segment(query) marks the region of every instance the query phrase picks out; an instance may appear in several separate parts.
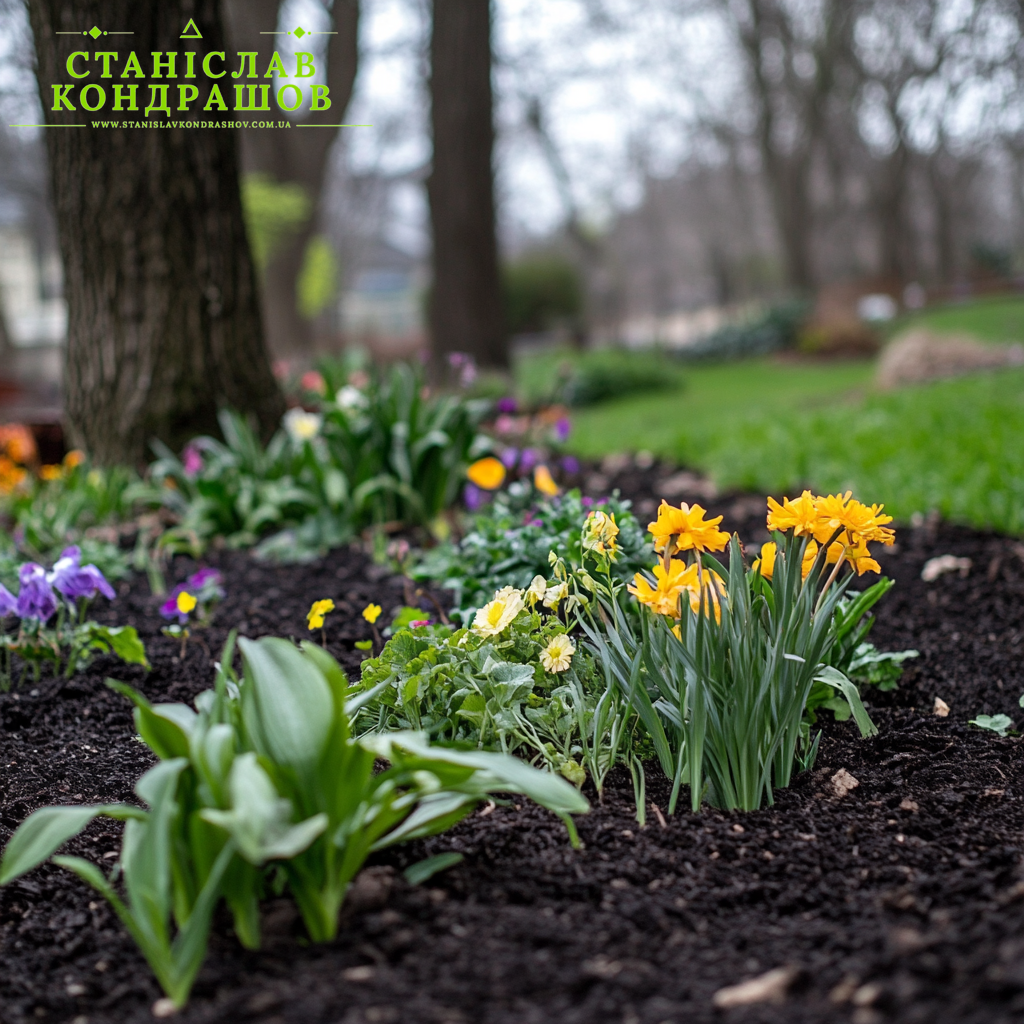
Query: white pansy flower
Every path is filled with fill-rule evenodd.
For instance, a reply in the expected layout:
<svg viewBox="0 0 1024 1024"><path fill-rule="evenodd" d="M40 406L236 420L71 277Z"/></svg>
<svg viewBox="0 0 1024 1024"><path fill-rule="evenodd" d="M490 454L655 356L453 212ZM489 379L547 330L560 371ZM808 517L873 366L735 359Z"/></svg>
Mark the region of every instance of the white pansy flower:
<svg viewBox="0 0 1024 1024"><path fill-rule="evenodd" d="M367 408L369 401L365 394L357 387L350 385L345 385L337 391L335 398L336 403L341 410L347 413L359 412Z"/></svg>
<svg viewBox="0 0 1024 1024"><path fill-rule="evenodd" d="M538 574L533 579L529 587L526 592L526 598L532 607L538 600L542 600L546 592L547 587L547 583L544 577Z"/></svg>
<svg viewBox="0 0 1024 1024"><path fill-rule="evenodd" d="M543 602L544 606L551 609L556 609L558 605L568 594L568 584L563 581L547 589L544 595Z"/></svg>
<svg viewBox="0 0 1024 1024"><path fill-rule="evenodd" d="M283 420L284 427L293 441L299 443L310 440L317 436L320 432L322 424L322 416L317 413L307 412L300 408L294 408L287 411Z"/></svg>

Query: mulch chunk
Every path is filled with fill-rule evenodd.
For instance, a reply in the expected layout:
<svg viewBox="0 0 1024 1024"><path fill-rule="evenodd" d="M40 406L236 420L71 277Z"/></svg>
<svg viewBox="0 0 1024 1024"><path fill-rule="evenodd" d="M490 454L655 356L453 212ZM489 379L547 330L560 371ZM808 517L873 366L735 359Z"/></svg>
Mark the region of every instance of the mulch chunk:
<svg viewBox="0 0 1024 1024"><path fill-rule="evenodd" d="M1017 540L931 522L899 532L898 548L879 559L898 584L881 605L872 639L883 649L918 648L898 691L867 696L881 735L862 742L852 724L825 723L818 762L768 809L751 814L681 811L661 824L669 790L654 765L648 770L647 825L638 827L628 775L613 775L602 803L578 823L583 849L574 853L559 820L522 800L480 810L447 834L379 855L355 884L336 943L309 946L289 901L266 903L263 950L247 953L233 940L227 916L217 917L208 957L181 1021L277 1024L457 1024L682 1024L686 1022L1024 1022L1024 743L967 726L979 711L1024 720L1024 550ZM129 704L102 685L108 674L130 682L156 701L188 701L212 683L212 666L230 626L247 635L309 636L304 618L313 600L332 596L340 610L328 619L328 647L354 675L361 655L352 644L371 635L358 613L371 600L388 610L417 596L355 551L338 551L312 566L273 567L240 553L218 553L207 561L224 569L228 594L210 627L180 655L178 641L161 636L157 605L143 579L132 579L102 617L138 626L153 664L149 674L105 657L68 682L50 679L0 696L0 842L35 808L45 804L125 800L152 758L133 733ZM75 878L48 865L0 891L0 1020L89 1023L151 1021L150 1007L161 994L137 950L105 903ZM715 1008L715 992L779 968L786 970L772 1000L731 1009ZM731 498L703 502L751 540L764 540L763 503ZM119 846L119 824L101 821L70 846L74 852L109 865ZM424 856L453 849L465 861L418 888L405 884L400 869ZM926 583L919 578L926 559L943 554L971 558L972 570ZM840 797L831 779L843 769L860 784ZM936 695L952 708L946 719L931 713ZM195 565L179 558L172 575L182 579Z"/></svg>

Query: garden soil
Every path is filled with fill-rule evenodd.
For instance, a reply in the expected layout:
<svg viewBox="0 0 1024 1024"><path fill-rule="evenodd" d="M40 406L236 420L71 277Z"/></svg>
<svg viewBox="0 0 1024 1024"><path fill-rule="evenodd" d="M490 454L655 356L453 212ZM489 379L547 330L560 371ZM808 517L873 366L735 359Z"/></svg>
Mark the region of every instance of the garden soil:
<svg viewBox="0 0 1024 1024"><path fill-rule="evenodd" d="M851 723L826 723L816 766L778 794L775 806L757 813L666 813L668 789L653 765L648 772L646 826L637 825L629 777L613 777L602 804L578 822L583 849L572 850L562 823L519 798L477 811L448 834L380 855L354 884L337 942L309 946L290 902L270 900L264 908L264 949L247 953L234 941L227 916L217 917L207 959L180 1021L267 1024L682 1024L686 1022L1024 1022L1024 743L967 725L978 712L1024 720L1024 549L1017 540L929 521L898 532L898 545L879 558L897 585L881 604L872 639L884 650L919 649L897 692L867 696L880 735L861 741ZM306 566L271 567L242 553L216 552L207 560L224 570L228 597L182 655L178 641L161 636L156 602L142 578L125 582L105 621L136 624L146 643L153 669L126 668L105 655L69 682L50 680L0 696L0 842L38 805L132 800L132 785L153 759L133 733L129 704L103 685L108 674L130 682L156 701L189 701L212 682L212 664L231 626L248 635L306 636L305 614L313 600L331 596L340 609L328 619L327 645L352 674L359 670L353 642L371 635L358 613L371 600L390 610L418 595L351 549ZM149 1022L159 991L145 963L105 902L68 873L47 865L0 891L0 1022ZM619 469L591 481L597 491L617 483L634 496L645 520L665 478L657 469ZM704 501L749 541L764 540L764 501L735 497ZM109 867L119 846L119 824L97 822L69 848ZM426 855L462 852L463 862L416 888L403 881L401 869ZM924 583L920 574L928 559L947 554L970 559L972 567ZM179 558L171 575L182 579L195 564ZM937 696L951 708L946 718L932 713Z"/></svg>

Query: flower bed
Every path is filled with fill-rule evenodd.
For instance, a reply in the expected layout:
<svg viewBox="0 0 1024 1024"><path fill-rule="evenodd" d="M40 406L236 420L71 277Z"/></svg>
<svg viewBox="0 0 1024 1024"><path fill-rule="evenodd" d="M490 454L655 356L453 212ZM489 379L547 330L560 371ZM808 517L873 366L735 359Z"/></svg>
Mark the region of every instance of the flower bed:
<svg viewBox="0 0 1024 1024"><path fill-rule="evenodd" d="M444 835L378 855L351 894L337 941L308 947L292 903L272 900L264 906L264 949L247 953L234 941L229 914L216 917L210 948L183 1021L632 1021L638 1024L722 1018L716 1005L751 997L752 991L721 991L776 969L748 1010L727 1011L742 1020L1015 1020L1024 1012L1024 892L1020 872L1023 821L1021 742L966 725L977 713L1008 713L1016 722L1024 659L1024 564L1012 540L928 523L899 532L898 549L878 556L896 586L880 605L872 640L882 649L918 648L898 690L869 697L878 735L861 741L853 722L835 723L827 715L816 767L776 793L774 807L750 813L667 811L671 785L649 771L647 825L638 827L629 774L613 771L602 803L577 821L584 849L574 853L559 819L520 800L482 809ZM142 689L151 700L189 701L212 682L212 661L232 625L244 634L307 637L310 603L330 595L336 606L327 624L328 646L354 678L374 629L359 615L369 603L389 609L416 602L415 588L370 566L355 552L341 550L308 567L272 567L232 551L215 557L227 593L209 628L195 630L183 652L142 580L133 581L99 620L138 628L153 667L150 674L101 654L86 672L0 696L2 840L40 804L131 800L133 784L153 758L133 737L130 705L102 684L110 673ZM48 865L0 891L0 1020L145 1021L160 992L143 960L106 905L73 877ZM69 850L108 865L119 845L120 825L98 821ZM730 500L709 512L727 514L722 526L756 540L764 527L763 505ZM426 855L461 852L465 861L420 886L409 885L399 872ZM943 553L972 559L970 573L920 579L925 561ZM179 558L174 579L185 579L197 566ZM951 705L948 718L932 714L935 696Z"/></svg>

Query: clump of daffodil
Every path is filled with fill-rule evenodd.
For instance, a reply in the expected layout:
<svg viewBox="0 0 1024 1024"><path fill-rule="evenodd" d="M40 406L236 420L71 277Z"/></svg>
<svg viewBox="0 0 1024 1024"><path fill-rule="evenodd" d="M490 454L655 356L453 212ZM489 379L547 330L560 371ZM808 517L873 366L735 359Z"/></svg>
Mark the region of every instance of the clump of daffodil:
<svg viewBox="0 0 1024 1024"><path fill-rule="evenodd" d="M511 586L507 586L497 591L492 600L477 611L471 628L473 632L480 636L496 636L506 629L523 609L525 605L523 592Z"/></svg>
<svg viewBox="0 0 1024 1024"><path fill-rule="evenodd" d="M307 617L308 627L310 630L321 629L322 633L322 644L326 648L326 632L324 624L325 616L335 609L335 605L332 599L324 599L313 602Z"/></svg>
<svg viewBox="0 0 1024 1024"><path fill-rule="evenodd" d="M554 674L564 672L569 669L572 657L576 650L575 645L569 636L565 634L560 634L551 638L547 645L540 653L540 661L546 672Z"/></svg>
<svg viewBox="0 0 1024 1024"><path fill-rule="evenodd" d="M584 551L592 553L600 557L606 557L611 561L615 561L618 551L618 545L617 538L620 530L615 521L614 514L609 514L602 511L591 511L585 522L582 534L582 546Z"/></svg>

